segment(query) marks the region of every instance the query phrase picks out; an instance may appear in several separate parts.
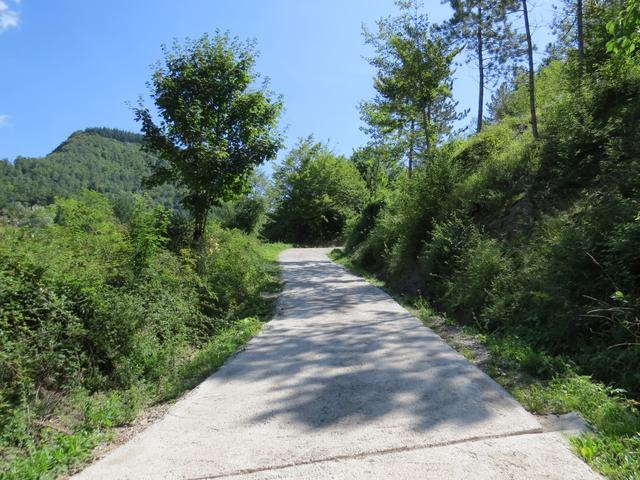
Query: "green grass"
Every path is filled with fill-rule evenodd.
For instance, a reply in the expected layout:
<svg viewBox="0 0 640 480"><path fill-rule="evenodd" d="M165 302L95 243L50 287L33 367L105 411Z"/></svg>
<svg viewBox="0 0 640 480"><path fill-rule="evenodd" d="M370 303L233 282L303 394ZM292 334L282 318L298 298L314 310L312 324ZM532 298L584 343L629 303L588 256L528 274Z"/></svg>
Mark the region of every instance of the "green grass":
<svg viewBox="0 0 640 480"><path fill-rule="evenodd" d="M276 300L275 296L260 296L252 300L247 309L254 313L219 330L211 340L197 350L187 354L177 368L154 384L138 384L127 390L116 390L91 394L81 389L58 395L53 401L58 403L51 418L51 424L34 426L29 409L14 410L11 418L0 418L0 421L12 421L12 426L13 438L0 438L0 480L52 479L78 468L90 459L92 452L96 446L113 438L113 428L131 423L143 408L175 399L198 384L221 366L259 332L264 321L268 321L273 315ZM270 292L278 292L281 287L277 257L280 252L290 246L285 244L263 244L259 251L267 261L269 279L264 288Z"/></svg>
<svg viewBox="0 0 640 480"><path fill-rule="evenodd" d="M48 442L37 445L33 444L27 446L28 455L21 456L9 461L5 468L0 474L0 478L4 480L39 480L54 479L67 472L70 468L80 464L89 458L92 450L104 437L96 432L81 432L72 434L55 434Z"/></svg>
<svg viewBox="0 0 640 480"><path fill-rule="evenodd" d="M279 254L284 250L293 246L286 243L277 242L275 243L265 243L261 244L261 253L264 258L269 262L276 263L278 259Z"/></svg>
<svg viewBox="0 0 640 480"><path fill-rule="evenodd" d="M164 401L176 398L186 391L192 389L208 376L224 364L226 360L236 352L254 336L260 332L263 323L258 317L249 317L237 322L232 326L221 331L208 343L196 353L194 357L179 367L161 388L162 393L160 398Z"/></svg>
<svg viewBox="0 0 640 480"><path fill-rule="evenodd" d="M556 376L548 382L541 382L515 388L511 393L528 409L537 413L555 413L559 414L574 411L579 413L592 428L594 432L570 439L575 451L596 470L603 474L608 478L623 480L640 478L640 415L636 403L624 397L624 392L606 386L594 381L589 376L582 376L574 373Z"/></svg>
<svg viewBox="0 0 640 480"><path fill-rule="evenodd" d="M479 366L504 387L529 411L536 414L561 414L569 412L578 412L594 432L570 439L575 451L593 468L608 478L618 480L640 480L640 413L637 402L626 397L624 391L607 386L579 373L577 367L565 358L548 354L535 348L523 337L513 334L488 333L472 326L458 327L458 331L464 336L483 346L488 351L488 359ZM386 288L384 289L430 328L439 333L456 349L469 360L474 361L477 354L469 347L447 337L444 326L455 325L455 321L436 311L422 297L414 297ZM355 265L338 249L330 254L333 260L379 287L385 287L384 282Z"/></svg>

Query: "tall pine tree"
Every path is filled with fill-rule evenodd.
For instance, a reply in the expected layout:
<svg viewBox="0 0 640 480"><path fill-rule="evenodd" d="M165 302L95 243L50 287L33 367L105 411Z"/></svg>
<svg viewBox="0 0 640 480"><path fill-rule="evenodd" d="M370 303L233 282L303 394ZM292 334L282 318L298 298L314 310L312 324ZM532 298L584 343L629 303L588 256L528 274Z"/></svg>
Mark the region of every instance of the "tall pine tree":
<svg viewBox="0 0 640 480"><path fill-rule="evenodd" d="M442 3L449 3L454 11L453 17L444 27L447 37L454 43L463 48L468 61L475 63L478 70L478 86L477 131L482 129L484 118L484 96L487 85L495 84L504 74L508 65L520 55L522 42L510 23L507 14L518 8L518 0L446 0Z"/></svg>
<svg viewBox="0 0 640 480"><path fill-rule="evenodd" d="M374 85L377 94L374 99L361 105L362 118L369 126L368 131L376 138L401 144L408 159L409 175L414 167L418 155L424 156L430 152L444 134L450 132L453 121L458 118L451 92L452 62L456 53L429 23L427 15L420 13L421 3L416 0L401 0L396 2L400 10L400 15L379 20L375 34L364 29L365 42L373 47L375 54L369 61L377 69Z"/></svg>

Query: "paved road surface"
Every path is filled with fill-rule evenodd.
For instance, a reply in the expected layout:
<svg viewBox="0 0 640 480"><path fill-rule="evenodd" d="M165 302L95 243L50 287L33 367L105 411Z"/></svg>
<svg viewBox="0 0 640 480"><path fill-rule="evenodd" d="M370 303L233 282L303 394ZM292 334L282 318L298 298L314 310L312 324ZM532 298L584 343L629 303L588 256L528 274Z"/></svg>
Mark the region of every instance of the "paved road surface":
<svg viewBox="0 0 640 480"><path fill-rule="evenodd" d="M508 479L556 478L561 480L599 478L579 459L573 455L557 433L542 433L539 423L490 378L447 346L440 338L416 320L386 294L328 260L325 249L289 249L281 255L285 286L276 317L246 348L172 408L164 418L78 475L77 479L415 479Z"/></svg>

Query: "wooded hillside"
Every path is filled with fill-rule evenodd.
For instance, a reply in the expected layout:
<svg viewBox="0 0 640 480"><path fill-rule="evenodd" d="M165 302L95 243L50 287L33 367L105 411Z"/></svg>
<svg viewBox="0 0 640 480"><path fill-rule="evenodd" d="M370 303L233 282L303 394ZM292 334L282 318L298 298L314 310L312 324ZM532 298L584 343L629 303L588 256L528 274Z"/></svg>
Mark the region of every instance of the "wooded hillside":
<svg viewBox="0 0 640 480"><path fill-rule="evenodd" d="M89 128L73 133L49 154L41 158L18 157L14 162L0 161L0 211L37 205L42 206L52 203L55 197L63 197L76 193L85 188L111 195L123 193L139 193L146 190L143 186L143 180L150 172L149 163L155 162L155 158L141 150L142 135L115 129L101 128ZM150 190L149 195L164 206L178 205L175 188L169 186Z"/></svg>

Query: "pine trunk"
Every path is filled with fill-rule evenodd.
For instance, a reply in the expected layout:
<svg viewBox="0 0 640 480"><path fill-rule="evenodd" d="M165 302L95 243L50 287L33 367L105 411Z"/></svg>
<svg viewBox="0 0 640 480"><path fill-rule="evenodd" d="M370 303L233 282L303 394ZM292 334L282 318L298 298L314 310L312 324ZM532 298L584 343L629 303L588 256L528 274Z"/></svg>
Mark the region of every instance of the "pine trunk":
<svg viewBox="0 0 640 480"><path fill-rule="evenodd" d="M583 0L577 0L576 9L577 30L578 52L581 63L584 61L585 54L584 47L584 39L583 16Z"/></svg>
<svg viewBox="0 0 640 480"><path fill-rule="evenodd" d="M483 47L484 49L483 40L483 31L482 27L483 21L483 11L480 1L478 4L478 19L476 37L477 35L477 53L478 57L479 79L478 106L477 128L477 132L480 132L483 126L484 87L484 70Z"/></svg>
<svg viewBox="0 0 640 480"><path fill-rule="evenodd" d="M527 0L522 0L523 10L527 43L528 64L529 76L529 95L532 132L535 139L539 138L537 119L535 93L535 77L533 57L533 50L532 41L529 22Z"/></svg>

